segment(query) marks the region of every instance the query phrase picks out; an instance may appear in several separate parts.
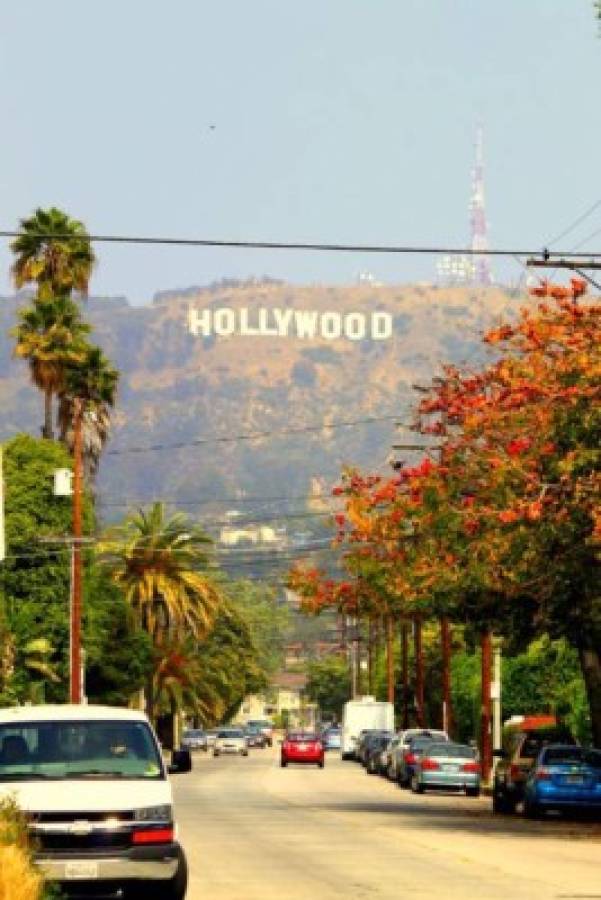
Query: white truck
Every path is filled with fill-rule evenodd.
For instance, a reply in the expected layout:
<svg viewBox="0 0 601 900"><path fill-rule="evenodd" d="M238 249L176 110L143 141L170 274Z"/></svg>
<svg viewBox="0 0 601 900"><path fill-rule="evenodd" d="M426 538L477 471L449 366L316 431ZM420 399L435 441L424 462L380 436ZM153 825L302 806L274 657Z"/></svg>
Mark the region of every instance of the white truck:
<svg viewBox="0 0 601 900"><path fill-rule="evenodd" d="M394 731L394 708L392 703L377 701L371 696L365 696L346 702L343 709L341 740L341 756L343 760L354 758L360 732L364 730L377 730Z"/></svg>
<svg viewBox="0 0 601 900"><path fill-rule="evenodd" d="M171 766L165 766L158 741L144 713L135 710L99 706L44 705L0 709L0 798L12 796L26 816L35 844L37 861L47 879L59 883L68 896L133 897L148 900L183 900L187 892L187 869L185 856L178 842L168 773L190 771L190 751L177 751Z"/></svg>

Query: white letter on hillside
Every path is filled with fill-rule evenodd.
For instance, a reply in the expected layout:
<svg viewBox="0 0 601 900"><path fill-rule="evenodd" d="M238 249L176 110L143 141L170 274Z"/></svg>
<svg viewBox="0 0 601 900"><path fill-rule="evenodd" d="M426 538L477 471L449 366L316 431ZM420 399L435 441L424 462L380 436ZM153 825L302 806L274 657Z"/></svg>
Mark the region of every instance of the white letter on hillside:
<svg viewBox="0 0 601 900"><path fill-rule="evenodd" d="M313 338L315 335L318 313L314 311L295 311L294 315L297 334L298 338Z"/></svg>
<svg viewBox="0 0 601 900"><path fill-rule="evenodd" d="M235 327L235 314L233 309L227 308L220 308L215 311L214 316L214 329L216 334L220 336L230 336L234 333Z"/></svg>
<svg viewBox="0 0 601 900"><path fill-rule="evenodd" d="M393 323L392 314L385 312L377 312L372 314L371 320L372 338L374 340L384 340L389 338L392 336L393 328Z"/></svg>
<svg viewBox="0 0 601 900"><path fill-rule="evenodd" d="M278 330L268 326L268 320L269 310L266 308L259 308L259 322L258 333L264 336L278 336Z"/></svg>
<svg viewBox="0 0 601 900"><path fill-rule="evenodd" d="M199 310L189 306L188 315L188 324L190 333L196 336L200 334L204 337L211 335L211 309L205 309Z"/></svg>
<svg viewBox="0 0 601 900"><path fill-rule="evenodd" d="M321 323L321 335L324 339L331 340L338 339L341 335L342 326L341 315L335 312L326 312L322 314Z"/></svg>
<svg viewBox="0 0 601 900"><path fill-rule="evenodd" d="M344 320L344 332L347 339L354 341L358 341L364 339L366 334L366 324L365 315L360 313L349 313Z"/></svg>
<svg viewBox="0 0 601 900"><path fill-rule="evenodd" d="M240 334L244 336L256 336L261 334L260 327L258 329L253 327L249 325L248 320L248 308L240 308Z"/></svg>
<svg viewBox="0 0 601 900"><path fill-rule="evenodd" d="M292 317L292 310L288 309L284 310L273 308L273 314L277 329L277 333L279 337L286 337L288 334L289 325Z"/></svg>

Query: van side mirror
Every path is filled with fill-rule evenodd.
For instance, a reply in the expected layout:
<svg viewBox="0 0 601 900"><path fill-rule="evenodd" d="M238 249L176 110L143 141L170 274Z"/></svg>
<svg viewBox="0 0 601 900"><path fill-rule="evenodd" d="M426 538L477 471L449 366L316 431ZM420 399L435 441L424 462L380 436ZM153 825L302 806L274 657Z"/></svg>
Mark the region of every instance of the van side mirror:
<svg viewBox="0 0 601 900"><path fill-rule="evenodd" d="M171 763L168 767L169 774L180 774L190 772L192 769L192 759L191 752L187 749L173 750Z"/></svg>
<svg viewBox="0 0 601 900"><path fill-rule="evenodd" d="M494 749L492 754L494 758L503 759L507 758L508 755L506 750L499 748L495 749Z"/></svg>

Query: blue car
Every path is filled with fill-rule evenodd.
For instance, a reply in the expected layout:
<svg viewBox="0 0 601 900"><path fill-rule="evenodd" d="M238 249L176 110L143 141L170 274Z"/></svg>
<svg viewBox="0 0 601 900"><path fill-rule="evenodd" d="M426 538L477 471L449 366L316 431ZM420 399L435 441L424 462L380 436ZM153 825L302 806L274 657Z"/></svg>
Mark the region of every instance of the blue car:
<svg viewBox="0 0 601 900"><path fill-rule="evenodd" d="M322 740L325 750L340 749L341 745L341 731L337 728L327 728L322 735Z"/></svg>
<svg viewBox="0 0 601 900"><path fill-rule="evenodd" d="M541 750L528 776L525 787L524 812L528 817L535 817L548 810L579 810L601 814L601 750L558 744L549 744Z"/></svg>

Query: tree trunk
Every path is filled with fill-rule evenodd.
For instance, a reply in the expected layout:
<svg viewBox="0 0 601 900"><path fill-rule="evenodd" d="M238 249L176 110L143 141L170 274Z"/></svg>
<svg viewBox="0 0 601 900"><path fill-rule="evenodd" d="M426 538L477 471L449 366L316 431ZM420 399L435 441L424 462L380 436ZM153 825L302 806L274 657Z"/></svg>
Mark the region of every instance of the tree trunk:
<svg viewBox="0 0 601 900"><path fill-rule="evenodd" d="M371 696L373 696L375 692L375 628L373 620L370 617L369 621L368 652L368 689L367 693Z"/></svg>
<svg viewBox="0 0 601 900"><path fill-rule="evenodd" d="M401 645L402 667L402 693L403 697L402 718L402 725L403 729L409 729L409 703L410 699L409 684L409 626L407 621L403 621L401 627Z"/></svg>
<svg viewBox="0 0 601 900"><path fill-rule="evenodd" d="M53 394L52 389L46 387L44 394L44 425L42 429L42 436L44 439L53 440L54 436L53 431L53 425L52 406Z"/></svg>
<svg viewBox="0 0 601 900"><path fill-rule="evenodd" d="M481 636L481 734L480 751L483 781L488 782L492 767L492 735L491 731L492 721L491 686L492 644L490 631L484 631Z"/></svg>
<svg viewBox="0 0 601 900"><path fill-rule="evenodd" d="M452 720L451 679L450 671L451 663L451 627L448 617L442 617L440 622L441 632L442 677L442 727L450 737L453 725Z"/></svg>
<svg viewBox="0 0 601 900"><path fill-rule="evenodd" d="M422 624L420 616L414 617L414 646L415 668L415 696L417 725L421 728L425 727L425 712L424 705L425 701L424 680L424 663L422 639Z"/></svg>
<svg viewBox="0 0 601 900"><path fill-rule="evenodd" d="M579 658L586 689L591 718L593 745L601 748L601 643L595 640L595 634L584 630L578 649Z"/></svg>
<svg viewBox="0 0 601 900"><path fill-rule="evenodd" d="M388 614L385 621L386 635L386 660L387 682L387 698L388 702L394 703L395 696L394 671L394 644L393 621L392 615Z"/></svg>

